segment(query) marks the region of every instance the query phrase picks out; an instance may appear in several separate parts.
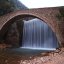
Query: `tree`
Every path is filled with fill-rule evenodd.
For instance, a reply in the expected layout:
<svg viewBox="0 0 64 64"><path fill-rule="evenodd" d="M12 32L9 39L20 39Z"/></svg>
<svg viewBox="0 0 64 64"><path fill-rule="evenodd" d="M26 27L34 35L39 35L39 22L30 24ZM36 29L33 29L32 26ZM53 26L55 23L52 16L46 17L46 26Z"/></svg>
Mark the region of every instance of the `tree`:
<svg viewBox="0 0 64 64"><path fill-rule="evenodd" d="M14 7L15 7L13 3L11 5L11 1L9 0L0 0L0 16L8 13L14 11Z"/></svg>

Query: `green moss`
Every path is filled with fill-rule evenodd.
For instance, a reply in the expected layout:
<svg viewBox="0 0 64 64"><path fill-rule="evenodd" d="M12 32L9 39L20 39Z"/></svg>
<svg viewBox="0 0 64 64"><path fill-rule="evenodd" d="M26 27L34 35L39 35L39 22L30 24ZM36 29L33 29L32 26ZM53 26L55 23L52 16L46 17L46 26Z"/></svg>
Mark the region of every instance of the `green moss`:
<svg viewBox="0 0 64 64"><path fill-rule="evenodd" d="M63 20L61 19L64 18L64 6L62 7L60 7L59 10L60 14L57 14L56 16L59 20Z"/></svg>

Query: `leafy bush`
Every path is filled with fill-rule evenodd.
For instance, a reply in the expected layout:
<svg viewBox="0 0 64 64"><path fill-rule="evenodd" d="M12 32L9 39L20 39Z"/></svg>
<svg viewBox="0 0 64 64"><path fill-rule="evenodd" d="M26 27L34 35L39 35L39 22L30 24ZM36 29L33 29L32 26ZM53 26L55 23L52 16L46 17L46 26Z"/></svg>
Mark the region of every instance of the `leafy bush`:
<svg viewBox="0 0 64 64"><path fill-rule="evenodd" d="M62 7L60 7L59 10L60 14L57 14L56 16L59 20L63 20L64 16L64 6Z"/></svg>

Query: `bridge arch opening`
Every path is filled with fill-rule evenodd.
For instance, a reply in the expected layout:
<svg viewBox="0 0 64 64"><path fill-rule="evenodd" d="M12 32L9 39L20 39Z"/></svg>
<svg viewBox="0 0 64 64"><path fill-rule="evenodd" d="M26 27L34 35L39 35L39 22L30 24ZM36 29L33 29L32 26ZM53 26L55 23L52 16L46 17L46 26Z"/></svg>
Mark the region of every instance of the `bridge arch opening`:
<svg viewBox="0 0 64 64"><path fill-rule="evenodd" d="M8 44L12 44L14 48L15 47L20 45L21 48L25 48L36 49L44 49L49 50L47 49L52 50L56 50L54 49L58 47L58 43L57 38L55 34L51 28L48 24L49 23L44 23L46 22L41 19L35 16L29 15L20 15L18 16L17 16L13 18L10 20L9 21L6 25L5 23L5 27L9 27L6 29L8 29L5 33L7 34L4 34L4 38Z"/></svg>

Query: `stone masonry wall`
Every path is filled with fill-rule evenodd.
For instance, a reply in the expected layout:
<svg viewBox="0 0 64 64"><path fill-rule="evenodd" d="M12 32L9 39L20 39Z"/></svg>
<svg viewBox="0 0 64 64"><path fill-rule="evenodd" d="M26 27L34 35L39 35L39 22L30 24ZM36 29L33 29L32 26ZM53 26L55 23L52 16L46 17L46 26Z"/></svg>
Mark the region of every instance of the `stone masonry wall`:
<svg viewBox="0 0 64 64"><path fill-rule="evenodd" d="M57 14L61 14L59 12L59 7L54 7L56 8L43 8L35 9L25 10L21 10L10 13L1 17L0 18L0 39L3 35L4 37L5 32L7 31L7 27L13 23L14 21L11 20L16 20L24 16L24 17L27 16L33 16L38 18L42 20L48 24L51 28L53 31L53 33L54 31L60 44L63 43L64 43L64 22L59 20L58 19L56 16Z"/></svg>

